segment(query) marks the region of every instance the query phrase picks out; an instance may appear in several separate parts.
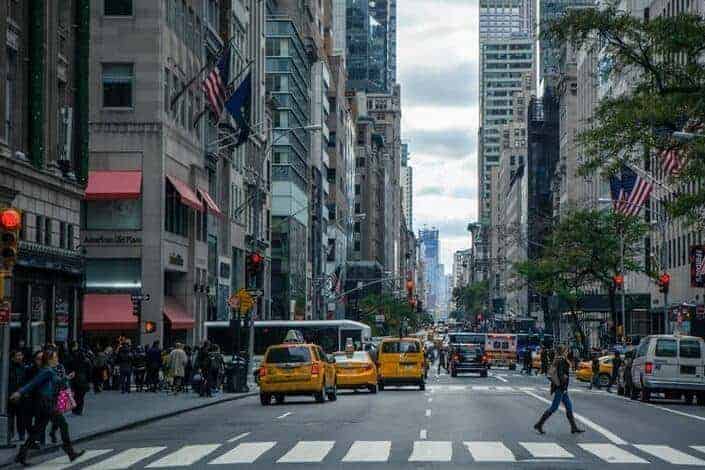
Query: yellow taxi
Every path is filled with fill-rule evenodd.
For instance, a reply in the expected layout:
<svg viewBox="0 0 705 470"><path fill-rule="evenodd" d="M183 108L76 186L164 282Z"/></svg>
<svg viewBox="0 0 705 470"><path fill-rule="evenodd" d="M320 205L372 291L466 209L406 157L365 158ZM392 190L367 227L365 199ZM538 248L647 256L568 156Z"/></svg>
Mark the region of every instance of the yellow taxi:
<svg viewBox="0 0 705 470"><path fill-rule="evenodd" d="M379 348L377 360L378 382L379 391L388 385L417 385L421 390L425 390L425 360L422 343L418 339L412 338L387 338L382 341Z"/></svg>
<svg viewBox="0 0 705 470"><path fill-rule="evenodd" d="M268 347L259 371L260 400L263 406L269 405L273 396L277 404L283 404L286 396L313 396L317 402L322 403L327 399L334 402L337 398L336 370L333 357L327 356L319 345L307 344L292 342Z"/></svg>
<svg viewBox="0 0 705 470"><path fill-rule="evenodd" d="M607 356L603 356L598 359L600 364L599 375L600 385L605 387L609 385L613 370L613 366L612 361L614 356L610 355ZM592 367L592 361L581 361L578 365L576 373L576 378L581 381L586 382L590 382L593 376Z"/></svg>
<svg viewBox="0 0 705 470"><path fill-rule="evenodd" d="M356 390L366 388L372 393L377 393L378 387L377 369L368 352L364 351L346 351L344 352L337 352L334 354L337 379L337 387L340 389L352 389Z"/></svg>

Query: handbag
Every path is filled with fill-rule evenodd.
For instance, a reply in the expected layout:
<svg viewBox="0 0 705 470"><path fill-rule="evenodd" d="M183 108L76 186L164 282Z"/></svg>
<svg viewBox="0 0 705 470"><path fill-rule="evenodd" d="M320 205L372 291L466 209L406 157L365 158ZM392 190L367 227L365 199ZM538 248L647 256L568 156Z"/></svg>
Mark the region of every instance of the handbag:
<svg viewBox="0 0 705 470"><path fill-rule="evenodd" d="M70 388L66 388L58 392L56 401L55 410L58 414L64 414L72 410L76 407L76 403L72 392Z"/></svg>
<svg viewBox="0 0 705 470"><path fill-rule="evenodd" d="M558 375L557 366L553 365L549 368L548 372L548 376L552 384L556 386L556 387L560 387L561 385L560 379Z"/></svg>

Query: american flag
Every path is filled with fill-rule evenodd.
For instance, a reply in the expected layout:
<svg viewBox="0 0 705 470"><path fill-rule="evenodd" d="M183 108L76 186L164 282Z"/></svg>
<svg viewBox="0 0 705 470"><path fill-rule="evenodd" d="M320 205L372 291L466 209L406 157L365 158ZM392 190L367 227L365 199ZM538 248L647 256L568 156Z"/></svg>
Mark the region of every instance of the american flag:
<svg viewBox="0 0 705 470"><path fill-rule="evenodd" d="M662 168L667 175L672 175L677 176L680 172L684 165L684 161L680 156L679 151L675 149L666 149L660 152L661 160L661 164Z"/></svg>
<svg viewBox="0 0 705 470"><path fill-rule="evenodd" d="M615 211L628 216L633 216L638 214L642 206L648 198L653 188L653 184L635 173L634 171L627 167L622 168L621 179L615 176L611 178L610 183L611 194Z"/></svg>
<svg viewBox="0 0 705 470"><path fill-rule="evenodd" d="M230 49L226 48L218 60L215 66L207 76L203 83L203 87L206 98L210 108L216 116L220 116L223 111L227 97L227 88L230 77Z"/></svg>

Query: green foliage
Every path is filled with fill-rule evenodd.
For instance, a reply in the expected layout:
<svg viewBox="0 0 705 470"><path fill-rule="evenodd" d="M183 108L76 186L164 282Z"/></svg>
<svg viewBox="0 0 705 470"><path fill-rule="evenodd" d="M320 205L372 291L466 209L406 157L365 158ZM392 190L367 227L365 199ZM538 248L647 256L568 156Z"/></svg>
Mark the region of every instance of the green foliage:
<svg viewBox="0 0 705 470"><path fill-rule="evenodd" d="M455 318L459 320L464 320L471 319L476 312L483 310L489 299L489 285L487 281L483 281L464 286L454 288L452 294L457 309L455 313Z"/></svg>
<svg viewBox="0 0 705 470"><path fill-rule="evenodd" d="M679 188L705 177L705 135L699 125L705 123L705 63L702 59L705 49L705 19L697 15L683 14L671 17L658 17L645 21L613 6L569 10L563 17L547 23L543 36L547 40L571 45L577 50L583 47L590 49L600 58L600 74L607 80L625 80L630 86L628 93L607 95L598 103L592 125L578 136L579 142L583 144L588 158L580 170L585 174L598 170L611 174L618 170L622 160L638 165L644 163L653 152L657 154L665 150L678 150L685 158L687 164L678 176L669 181L669 186ZM705 207L705 185L691 185L692 191L675 191L666 198L667 208L673 217L683 216L688 223L703 221L702 211ZM675 141L672 136L673 132L683 130L697 132L701 136L687 143ZM655 164L661 165L658 156Z"/></svg>
<svg viewBox="0 0 705 470"><path fill-rule="evenodd" d="M378 336L384 334L397 334L403 320L406 326L414 332L421 325L421 319L419 313L411 307L406 299L399 299L387 294L377 295L371 294L360 301L360 320L371 327L373 336ZM380 330L376 323L376 315L385 315L384 331Z"/></svg>

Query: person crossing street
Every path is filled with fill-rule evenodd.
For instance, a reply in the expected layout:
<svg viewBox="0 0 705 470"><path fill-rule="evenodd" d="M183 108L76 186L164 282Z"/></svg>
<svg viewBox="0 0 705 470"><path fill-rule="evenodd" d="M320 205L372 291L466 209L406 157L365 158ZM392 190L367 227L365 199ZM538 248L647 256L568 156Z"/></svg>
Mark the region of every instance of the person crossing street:
<svg viewBox="0 0 705 470"><path fill-rule="evenodd" d="M606 392L611 392L612 386L617 383L619 370L623 362L619 351L615 351L614 357L612 361L612 372L610 377L610 381Z"/></svg>

